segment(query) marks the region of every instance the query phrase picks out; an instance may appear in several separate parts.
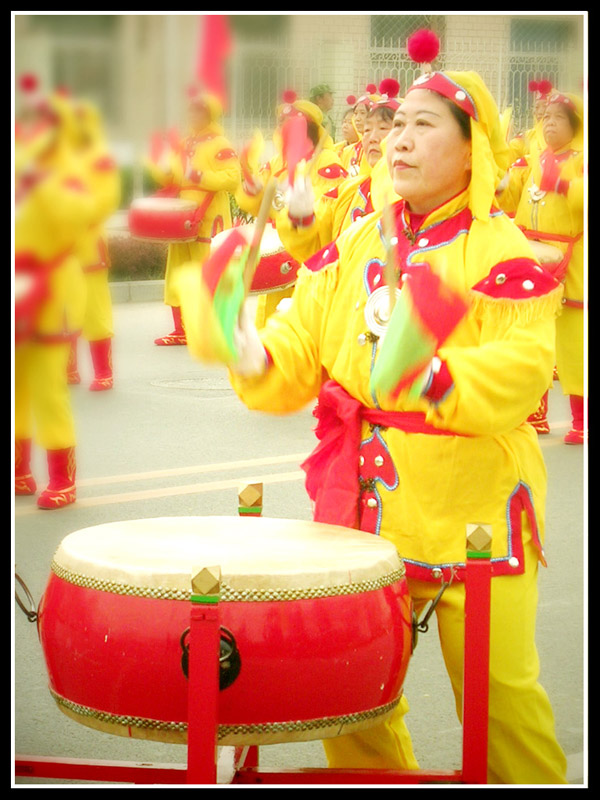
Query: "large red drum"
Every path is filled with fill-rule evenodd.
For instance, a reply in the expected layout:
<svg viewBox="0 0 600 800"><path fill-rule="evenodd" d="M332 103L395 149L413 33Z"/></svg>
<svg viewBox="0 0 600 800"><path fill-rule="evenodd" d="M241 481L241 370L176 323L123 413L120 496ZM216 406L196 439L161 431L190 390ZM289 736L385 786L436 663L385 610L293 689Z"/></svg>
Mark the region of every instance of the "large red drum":
<svg viewBox="0 0 600 800"><path fill-rule="evenodd" d="M254 295L265 294L286 289L295 284L300 263L291 257L284 247L275 228L271 224L267 224L264 230L259 249L259 259L249 293ZM235 228L242 233L250 244L254 234L255 224L245 224ZM212 241L212 247L216 249L232 231L227 229L214 237Z"/></svg>
<svg viewBox="0 0 600 800"><path fill-rule="evenodd" d="M196 240L198 230L197 205L189 200L171 197L152 196L137 199L133 201L128 213L128 225L131 236L138 239L159 242L192 242Z"/></svg>
<svg viewBox="0 0 600 800"><path fill-rule="evenodd" d="M119 735L184 744L187 739L187 680L182 667L182 637L190 623L191 578L204 566L221 565L222 578L218 622L232 634L240 667L219 695L219 745L265 744L326 738L366 728L389 717L399 701L411 651L412 610L403 563L391 542L367 533L319 523L252 517L177 517L117 522L84 529L66 536L55 554L48 583L39 606L39 634L47 666L50 691L62 712L85 725Z"/></svg>

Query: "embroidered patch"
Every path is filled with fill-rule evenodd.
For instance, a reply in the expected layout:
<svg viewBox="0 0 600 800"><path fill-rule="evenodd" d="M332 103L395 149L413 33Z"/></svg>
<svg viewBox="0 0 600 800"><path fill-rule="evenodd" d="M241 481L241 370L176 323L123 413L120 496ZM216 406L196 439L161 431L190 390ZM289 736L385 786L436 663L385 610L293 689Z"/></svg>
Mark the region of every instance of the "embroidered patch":
<svg viewBox="0 0 600 800"><path fill-rule="evenodd" d="M332 242L309 258L305 263L305 266L311 271L316 272L339 259L339 253L336 244Z"/></svg>
<svg viewBox="0 0 600 800"><path fill-rule="evenodd" d="M480 292L493 298L518 299L529 299L544 296L558 287L559 283L548 271L533 260L528 258L518 258L502 262L494 266L487 277L472 287L474 291Z"/></svg>

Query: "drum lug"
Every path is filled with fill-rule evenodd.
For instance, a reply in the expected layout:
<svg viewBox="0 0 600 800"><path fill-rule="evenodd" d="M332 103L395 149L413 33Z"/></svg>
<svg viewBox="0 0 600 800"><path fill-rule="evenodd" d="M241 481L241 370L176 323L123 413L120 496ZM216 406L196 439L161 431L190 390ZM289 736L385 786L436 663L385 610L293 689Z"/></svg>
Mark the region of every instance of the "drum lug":
<svg viewBox="0 0 600 800"><path fill-rule="evenodd" d="M220 633L219 672L219 689L221 691L231 686L238 676L241 669L241 659L234 636L227 628L220 626ZM189 664L189 644L185 641L191 629L186 628L180 638L180 644L182 652L181 659L181 664L182 670L186 678L188 678Z"/></svg>
<svg viewBox="0 0 600 800"><path fill-rule="evenodd" d="M440 589L434 599L427 602L424 608L422 618L418 619L417 615L413 610L412 617L412 634L411 653L413 653L416 647L419 633L426 633L429 629L429 621L438 603L446 589L452 584L455 573L453 568L448 581L442 580L442 584Z"/></svg>

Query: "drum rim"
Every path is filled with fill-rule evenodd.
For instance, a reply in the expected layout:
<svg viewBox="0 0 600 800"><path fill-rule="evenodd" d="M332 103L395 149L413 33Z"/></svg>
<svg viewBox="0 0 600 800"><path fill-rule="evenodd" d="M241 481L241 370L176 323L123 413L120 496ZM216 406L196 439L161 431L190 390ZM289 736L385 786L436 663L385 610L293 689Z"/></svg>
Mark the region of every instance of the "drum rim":
<svg viewBox="0 0 600 800"><path fill-rule="evenodd" d="M381 706L339 715L303 720L291 720L276 722L218 724L217 738L219 745L280 743L337 737L343 727L343 733L355 732L385 720L392 714L402 698L403 692L401 688L397 697ZM70 700L49 687L50 693L60 710L72 719L89 727L130 738L141 738L186 743L188 723L117 714L101 711Z"/></svg>
<svg viewBox="0 0 600 800"><path fill-rule="evenodd" d="M305 597L323 597L377 590L405 578L405 565L392 541L360 531L309 521L259 517L194 516L190 517L166 517L106 523L75 531L64 538L55 553L51 565L51 572L69 583L110 592L163 599L189 600L191 593L191 578L200 568L218 564L218 544L205 558L213 563L199 563L194 538L199 530L212 537L215 531L228 529L232 531L228 544L238 545L242 537L253 537L256 531L264 531L263 543L273 544L283 526L290 535L280 551L262 560L258 557L243 564L239 553L223 552L220 566L222 570L221 599L225 602L241 601L293 600ZM327 551L315 551L315 558L300 568L292 558L305 544L313 546L321 535L331 543L332 563L328 563ZM160 539L163 531L175 532L182 537L184 559L157 563L156 557L164 558L165 539ZM107 529L112 529L128 547L125 561L112 553ZM155 550L136 560L134 546L143 541L145 549L154 535L158 544ZM352 539L356 544L346 560L340 559L340 553ZM189 540L192 549L185 549Z"/></svg>

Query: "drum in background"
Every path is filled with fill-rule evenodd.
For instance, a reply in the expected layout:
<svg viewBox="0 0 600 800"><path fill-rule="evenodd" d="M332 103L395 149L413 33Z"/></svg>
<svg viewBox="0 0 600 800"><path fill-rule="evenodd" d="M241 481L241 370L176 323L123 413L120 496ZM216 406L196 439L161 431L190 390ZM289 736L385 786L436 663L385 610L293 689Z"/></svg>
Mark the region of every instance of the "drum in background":
<svg viewBox="0 0 600 800"><path fill-rule="evenodd" d="M266 224L261 241L259 259L249 293L254 295L265 294L286 289L294 285L300 265L285 249L274 226ZM245 224L236 228L246 237L249 244L252 240L255 229L255 224ZM231 231L225 230L212 239L212 247L217 248Z"/></svg>
<svg viewBox="0 0 600 800"><path fill-rule="evenodd" d="M63 713L88 726L122 736L183 743L187 740L187 679L184 673L182 645L190 620L191 577L207 566L220 565L222 575L219 622L232 638L236 667L219 694L218 742L222 745L265 744L326 738L359 730L388 719L399 701L411 651L412 609L403 563L391 541L362 532L314 522L250 517L174 517L108 523L71 533L58 547L38 613L38 627L52 695Z"/></svg>
<svg viewBox="0 0 600 800"><path fill-rule="evenodd" d="M564 257L563 253L559 248L537 240L530 239L529 241L534 253L536 260L543 266L551 272L560 265Z"/></svg>
<svg viewBox="0 0 600 800"><path fill-rule="evenodd" d="M131 236L138 239L160 242L192 242L196 240L198 228L197 211L197 205L191 201L172 197L151 196L134 200L129 210L128 217L128 225Z"/></svg>

